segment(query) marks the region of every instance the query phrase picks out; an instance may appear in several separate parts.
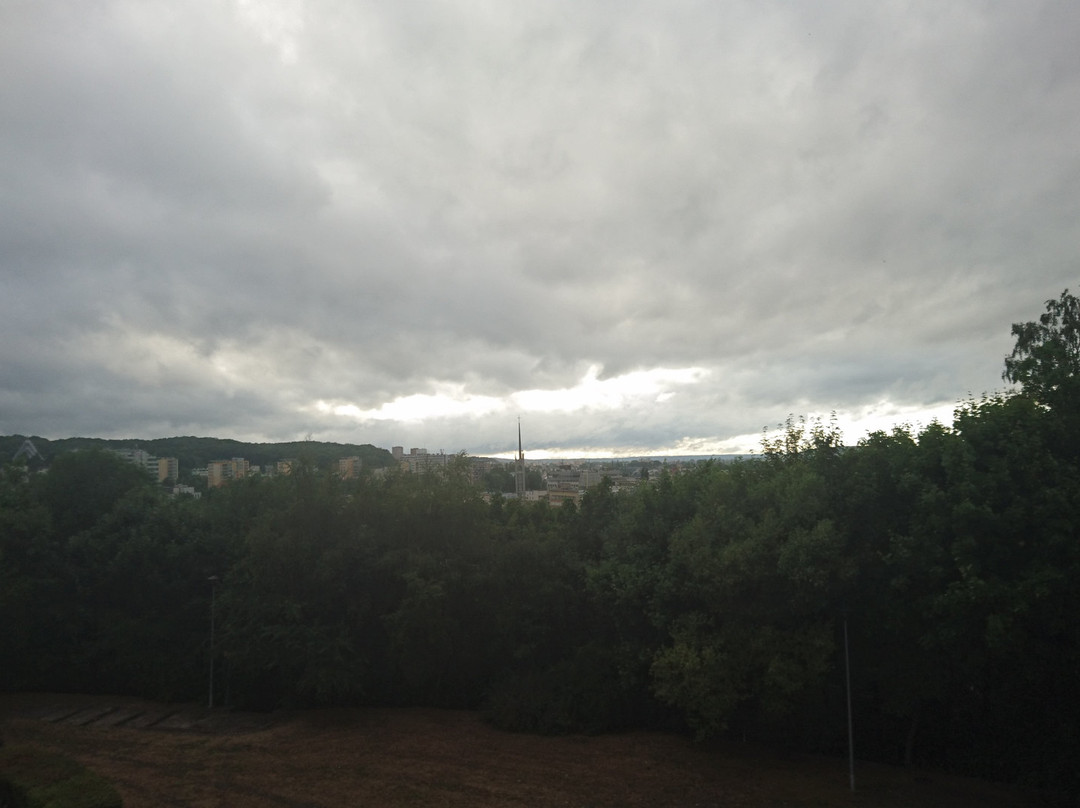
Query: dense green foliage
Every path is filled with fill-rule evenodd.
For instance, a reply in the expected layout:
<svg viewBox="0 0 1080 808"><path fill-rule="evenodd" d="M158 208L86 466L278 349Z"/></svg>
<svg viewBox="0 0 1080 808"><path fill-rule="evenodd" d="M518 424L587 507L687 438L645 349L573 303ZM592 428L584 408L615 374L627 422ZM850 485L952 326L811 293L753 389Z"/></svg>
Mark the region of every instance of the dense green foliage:
<svg viewBox="0 0 1080 808"><path fill-rule="evenodd" d="M766 440L761 460L700 464L678 477L660 472L633 491L615 492L606 482L587 493L579 507L487 500L460 463L436 474L393 473L345 481L302 464L290 476L237 481L198 500L170 499L107 453L60 454L43 476L9 465L0 479L0 614L0 688L99 691L175 699L205 698L212 657L216 692L234 707L379 704L479 707L500 726L539 732L594 731L633 726L681 728L700 736L752 737L818 751L840 751L846 742L843 629L848 624L858 756L923 763L1077 793L1075 761L1080 755L1080 542L1080 460L1074 399L1047 391L1038 367L1017 392L970 402L956 410L953 424L875 434L848 448L830 425L791 422ZM217 629L212 647L208 633L212 597ZM1054 391L1069 389L1072 372L1053 381ZM1038 334L1024 349L1039 350Z"/></svg>
<svg viewBox="0 0 1080 808"><path fill-rule="evenodd" d="M0 750L0 805L16 808L121 808L122 801L116 789L105 779L66 756L29 747L5 747Z"/></svg>

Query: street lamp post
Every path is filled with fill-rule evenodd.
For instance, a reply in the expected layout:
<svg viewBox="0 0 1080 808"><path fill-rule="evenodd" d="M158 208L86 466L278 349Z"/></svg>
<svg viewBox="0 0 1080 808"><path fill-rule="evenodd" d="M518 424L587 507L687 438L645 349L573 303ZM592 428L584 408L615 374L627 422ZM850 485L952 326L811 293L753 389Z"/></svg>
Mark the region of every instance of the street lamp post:
<svg viewBox="0 0 1080 808"><path fill-rule="evenodd" d="M845 611L843 621L844 651L847 706L847 716L850 790L855 792L854 747L851 690L851 683L847 615Z"/></svg>
<svg viewBox="0 0 1080 808"><path fill-rule="evenodd" d="M211 586L210 625L210 641L209 690L208 705L211 710L214 706L214 669L215 635L215 605L216 587L219 581L218 576L211 576L207 579Z"/></svg>

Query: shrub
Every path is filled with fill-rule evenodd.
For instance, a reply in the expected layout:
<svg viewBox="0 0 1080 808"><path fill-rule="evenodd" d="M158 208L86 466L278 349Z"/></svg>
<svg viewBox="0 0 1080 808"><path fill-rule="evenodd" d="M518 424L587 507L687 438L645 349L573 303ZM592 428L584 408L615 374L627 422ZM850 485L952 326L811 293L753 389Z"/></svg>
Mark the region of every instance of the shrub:
<svg viewBox="0 0 1080 808"><path fill-rule="evenodd" d="M113 786L101 776L87 769L76 761L63 755L25 747L5 747L0 750L0 805L16 808L121 808L122 800Z"/></svg>

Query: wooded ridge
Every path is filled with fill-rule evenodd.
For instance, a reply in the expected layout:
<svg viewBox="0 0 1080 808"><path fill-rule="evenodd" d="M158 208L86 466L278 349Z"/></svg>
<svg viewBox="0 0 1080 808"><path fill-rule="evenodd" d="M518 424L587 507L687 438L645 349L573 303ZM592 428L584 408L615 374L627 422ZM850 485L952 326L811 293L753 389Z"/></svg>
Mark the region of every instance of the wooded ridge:
<svg viewBox="0 0 1080 808"><path fill-rule="evenodd" d="M318 466L324 468L346 457L359 456L367 468L389 467L394 461L389 451L367 444L360 445L315 441L300 441L280 443L250 443L227 439L189 436L151 439L109 439L76 437L51 440L35 436L10 435L0 437L0 460L6 462L11 459L28 437L46 461L50 461L62 453L82 449L142 449L157 457L175 457L179 460L182 474L189 473L192 468L204 468L212 460L242 457L257 465L265 465L306 455Z"/></svg>

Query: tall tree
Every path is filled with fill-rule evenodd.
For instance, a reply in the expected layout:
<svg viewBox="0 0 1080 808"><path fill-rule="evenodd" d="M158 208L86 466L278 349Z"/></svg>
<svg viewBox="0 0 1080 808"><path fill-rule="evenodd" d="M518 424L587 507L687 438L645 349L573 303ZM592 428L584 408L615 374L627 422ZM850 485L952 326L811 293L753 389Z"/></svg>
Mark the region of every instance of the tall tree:
<svg viewBox="0 0 1080 808"><path fill-rule="evenodd" d="M151 482L145 472L110 452L98 449L89 449L62 454L54 460L43 479L42 498L51 515L55 535L62 539L91 528L112 510L117 503L131 490L150 486Z"/></svg>
<svg viewBox="0 0 1080 808"><path fill-rule="evenodd" d="M1012 324L1012 334L1017 338L1012 354L1005 359L1004 379L1019 384L1025 394L1042 404L1054 407L1071 402L1075 403L1080 392L1080 301L1065 289L1059 298L1046 301L1046 310L1037 321Z"/></svg>

